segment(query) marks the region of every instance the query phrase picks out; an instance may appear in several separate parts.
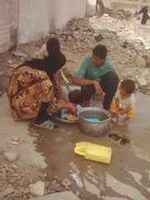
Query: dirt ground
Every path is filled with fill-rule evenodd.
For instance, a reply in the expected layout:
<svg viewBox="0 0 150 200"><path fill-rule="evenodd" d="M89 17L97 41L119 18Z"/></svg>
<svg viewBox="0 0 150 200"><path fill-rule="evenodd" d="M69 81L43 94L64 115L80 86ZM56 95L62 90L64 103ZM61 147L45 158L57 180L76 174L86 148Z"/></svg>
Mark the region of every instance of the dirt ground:
<svg viewBox="0 0 150 200"><path fill-rule="evenodd" d="M115 140L109 137L96 139L88 137L79 131L77 126L69 126L58 124L58 127L52 131L38 130L30 126L30 123L20 122L14 122L10 113L7 97L5 91L6 91L9 78L14 68L25 60L35 56L35 54L41 47L46 40L46 37L37 42L32 42L29 44L18 46L17 50L13 50L3 54L0 57L0 132L2 140L0 142L0 199L9 200L25 200L30 199L33 195L29 185L42 181L45 185L45 194L49 194L68 190L72 191L83 200L129 200L148 200L150 193L150 168L149 135L150 127L148 121L150 114L148 110L150 100L149 96L144 95L140 93L137 94L137 107L138 109L137 116L128 128L122 129L113 129L113 133L129 138L130 143L125 145L120 144L120 140ZM145 61L143 55L144 50L138 50L131 44L118 39L115 33L104 30L96 34L88 24L87 19L83 20L77 20L62 32L57 31L57 34L50 34L50 36L57 36L61 39L62 48L67 58L67 62L66 67L73 73L79 65L85 55L91 53L91 50L97 42L101 42L107 45L117 70L121 78L126 77L134 78L137 83L139 90L146 94L149 94L149 83L146 78L149 77L149 69L145 65ZM111 165L106 166L88 161L74 155L73 151L75 143L81 141L88 141L111 146L113 150L113 157ZM142 71L146 71L144 75L144 80L146 84L142 85L140 80ZM14 159L8 158L7 152L14 152L13 156L17 156Z"/></svg>

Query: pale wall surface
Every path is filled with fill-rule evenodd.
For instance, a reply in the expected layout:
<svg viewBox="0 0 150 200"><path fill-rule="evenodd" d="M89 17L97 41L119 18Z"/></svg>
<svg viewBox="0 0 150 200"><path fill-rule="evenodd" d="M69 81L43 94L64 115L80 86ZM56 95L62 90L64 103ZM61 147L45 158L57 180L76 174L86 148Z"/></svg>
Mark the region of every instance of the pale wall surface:
<svg viewBox="0 0 150 200"><path fill-rule="evenodd" d="M32 40L36 40L45 35L49 32L49 18L48 11L49 7L48 0L27 0L23 1L21 0L19 6L19 32L18 37L19 43L24 43L28 42Z"/></svg>
<svg viewBox="0 0 150 200"><path fill-rule="evenodd" d="M30 41L39 39L42 36L47 35L48 32L51 31L55 28L63 28L66 23L72 18L77 17L84 17L86 13L86 0L75 0L77 1L71 0L40 0L27 0L25 1L20 1L19 10L19 43L25 43Z"/></svg>
<svg viewBox="0 0 150 200"><path fill-rule="evenodd" d="M18 11L17 4L18 0L0 0L0 53L1 53L8 50L8 49L16 43L16 33L18 21L17 18L18 18L18 14L17 9Z"/></svg>
<svg viewBox="0 0 150 200"><path fill-rule="evenodd" d="M54 17L56 28L63 28L63 27L71 18L78 17L84 17L86 13L86 0L55 0L55 4Z"/></svg>

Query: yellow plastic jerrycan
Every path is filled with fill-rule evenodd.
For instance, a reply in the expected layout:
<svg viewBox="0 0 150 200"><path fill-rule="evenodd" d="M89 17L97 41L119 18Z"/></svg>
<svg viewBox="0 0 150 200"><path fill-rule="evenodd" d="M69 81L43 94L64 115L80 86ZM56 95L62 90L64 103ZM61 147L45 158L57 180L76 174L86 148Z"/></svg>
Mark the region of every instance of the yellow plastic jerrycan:
<svg viewBox="0 0 150 200"><path fill-rule="evenodd" d="M75 153L81 156L84 156L84 158L90 160L100 162L107 164L110 164L111 163L112 151L111 147L107 147L99 145L86 142L79 142L81 143L77 143L74 152L75 150Z"/></svg>

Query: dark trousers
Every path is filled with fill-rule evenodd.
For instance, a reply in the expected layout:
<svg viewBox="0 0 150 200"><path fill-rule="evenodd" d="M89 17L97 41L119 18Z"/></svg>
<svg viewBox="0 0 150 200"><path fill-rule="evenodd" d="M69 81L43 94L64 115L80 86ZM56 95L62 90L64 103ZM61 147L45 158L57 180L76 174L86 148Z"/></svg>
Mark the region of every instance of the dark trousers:
<svg viewBox="0 0 150 200"><path fill-rule="evenodd" d="M47 103L42 103L39 113L36 119L34 119L34 122L37 123L41 124L42 123L48 120L49 118L48 112L47 111L49 104Z"/></svg>
<svg viewBox="0 0 150 200"><path fill-rule="evenodd" d="M109 110L112 102L112 100L116 92L118 86L119 80L117 73L114 71L110 72L109 72L103 76L101 78L100 84L102 88L105 93L104 99L103 102L103 108L107 110ZM82 87L81 92L81 97L83 102L89 101L92 97L94 94L95 96L95 90L93 86L92 85L90 86L86 86Z"/></svg>

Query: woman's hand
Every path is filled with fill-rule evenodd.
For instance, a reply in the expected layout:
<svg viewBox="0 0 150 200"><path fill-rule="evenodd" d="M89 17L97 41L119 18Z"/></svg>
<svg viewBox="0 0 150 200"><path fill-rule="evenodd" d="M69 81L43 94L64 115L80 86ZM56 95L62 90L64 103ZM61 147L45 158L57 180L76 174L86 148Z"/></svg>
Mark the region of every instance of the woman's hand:
<svg viewBox="0 0 150 200"><path fill-rule="evenodd" d="M69 110L72 114L76 114L76 106L73 104L69 102L62 100L60 100L57 104L58 109L60 109L64 108Z"/></svg>

